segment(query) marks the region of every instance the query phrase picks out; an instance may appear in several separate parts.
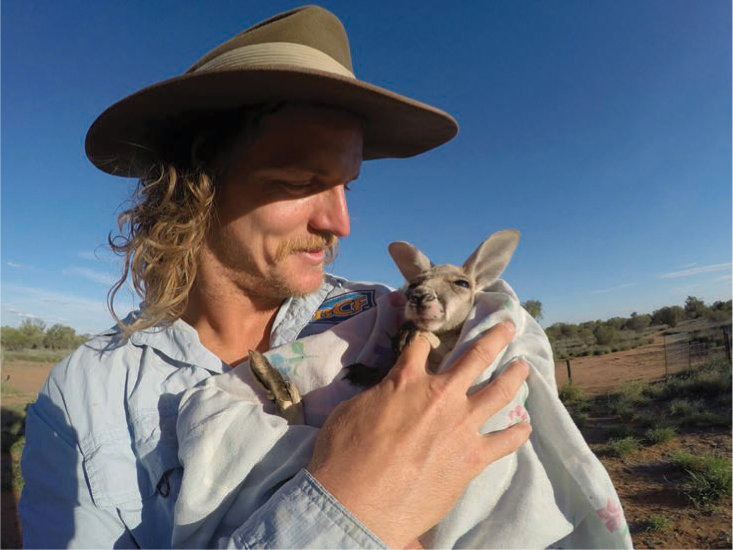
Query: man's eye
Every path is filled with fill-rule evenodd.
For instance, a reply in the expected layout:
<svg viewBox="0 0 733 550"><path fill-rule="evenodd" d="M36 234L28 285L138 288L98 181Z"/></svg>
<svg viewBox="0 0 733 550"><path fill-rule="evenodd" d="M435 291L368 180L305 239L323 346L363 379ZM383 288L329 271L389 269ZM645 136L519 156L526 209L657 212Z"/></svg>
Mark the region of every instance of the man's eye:
<svg viewBox="0 0 733 550"><path fill-rule="evenodd" d="M305 193L313 188L314 184L313 180L284 180L277 183L285 190L292 193Z"/></svg>

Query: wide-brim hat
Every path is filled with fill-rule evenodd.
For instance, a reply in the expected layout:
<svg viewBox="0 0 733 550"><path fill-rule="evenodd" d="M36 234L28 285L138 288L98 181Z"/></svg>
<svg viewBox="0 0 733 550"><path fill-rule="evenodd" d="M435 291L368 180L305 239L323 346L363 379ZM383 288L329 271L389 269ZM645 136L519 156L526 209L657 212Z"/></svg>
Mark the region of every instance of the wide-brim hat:
<svg viewBox="0 0 733 550"><path fill-rule="evenodd" d="M165 161L166 143L181 135L175 129L182 119L199 120L207 114L225 114L252 105L293 102L334 107L354 113L365 121L363 155L365 160L390 157L410 157L434 148L452 139L459 129L456 121L442 110L357 79L353 73L348 38L342 23L333 13L316 6L307 6L280 14L242 32L208 53L181 75L147 87L112 105L95 120L86 136L86 155L96 167L113 175L136 177L146 174L153 163Z"/></svg>

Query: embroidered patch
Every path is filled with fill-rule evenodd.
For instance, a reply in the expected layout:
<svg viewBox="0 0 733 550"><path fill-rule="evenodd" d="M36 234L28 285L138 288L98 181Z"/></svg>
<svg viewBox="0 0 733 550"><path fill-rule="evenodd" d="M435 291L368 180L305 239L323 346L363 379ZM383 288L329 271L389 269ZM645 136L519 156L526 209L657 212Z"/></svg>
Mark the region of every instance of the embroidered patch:
<svg viewBox="0 0 733 550"><path fill-rule="evenodd" d="M352 292L331 298L323 302L311 319L310 323L325 324L337 324L375 306L375 290L364 290L362 291Z"/></svg>

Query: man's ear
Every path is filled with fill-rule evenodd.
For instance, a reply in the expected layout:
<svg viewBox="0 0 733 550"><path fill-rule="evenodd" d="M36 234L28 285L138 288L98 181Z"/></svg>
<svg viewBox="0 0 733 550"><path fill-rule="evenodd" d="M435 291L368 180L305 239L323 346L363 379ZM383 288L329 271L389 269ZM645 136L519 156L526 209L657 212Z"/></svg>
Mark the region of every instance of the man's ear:
<svg viewBox="0 0 733 550"><path fill-rule="evenodd" d="M414 246L404 241L399 241L390 243L388 250L399 270L405 278L407 282L412 282L417 276L434 266L432 262L420 251Z"/></svg>
<svg viewBox="0 0 733 550"><path fill-rule="evenodd" d="M497 232L488 237L474 252L464 264L463 268L475 279L477 291L486 288L498 278L509 263L518 244L520 236L519 231L511 229Z"/></svg>

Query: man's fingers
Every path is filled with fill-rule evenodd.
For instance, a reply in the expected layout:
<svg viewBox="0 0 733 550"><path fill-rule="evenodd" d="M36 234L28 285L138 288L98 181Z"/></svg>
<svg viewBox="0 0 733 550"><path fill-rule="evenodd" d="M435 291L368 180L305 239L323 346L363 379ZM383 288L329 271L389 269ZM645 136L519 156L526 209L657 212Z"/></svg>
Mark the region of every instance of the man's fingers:
<svg viewBox="0 0 733 550"><path fill-rule="evenodd" d="M457 384L465 391L485 369L489 367L500 353L511 341L515 333L515 326L510 322L503 322L494 326L475 342L471 346L443 375L451 378L451 382Z"/></svg>
<svg viewBox="0 0 733 550"><path fill-rule="evenodd" d="M432 348L430 342L422 334L418 333L411 343L403 349L395 365L389 372L387 378L393 377L401 373L413 375L418 374L427 374L427 369L426 367L429 354Z"/></svg>
<svg viewBox="0 0 733 550"><path fill-rule="evenodd" d="M529 367L527 363L521 359L513 362L499 375L490 383L472 394L469 398L473 408L477 413L483 422L507 405L513 400L529 373Z"/></svg>
<svg viewBox="0 0 733 550"><path fill-rule="evenodd" d="M482 436L485 453L484 458L487 464L493 463L497 460L514 452L527 441L531 433L532 429L528 422L522 421L503 430L490 433Z"/></svg>

